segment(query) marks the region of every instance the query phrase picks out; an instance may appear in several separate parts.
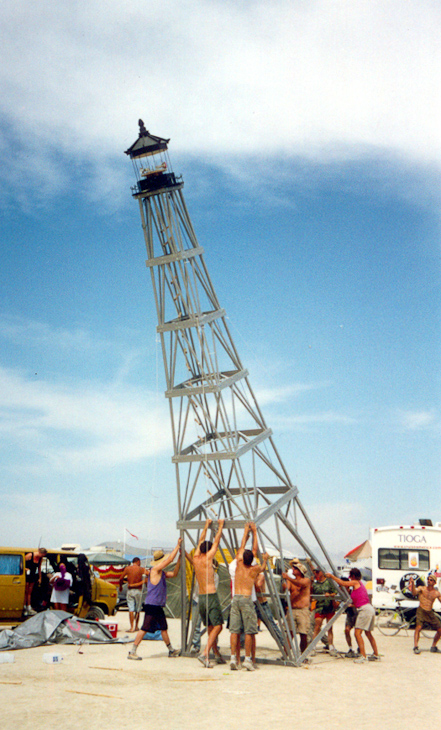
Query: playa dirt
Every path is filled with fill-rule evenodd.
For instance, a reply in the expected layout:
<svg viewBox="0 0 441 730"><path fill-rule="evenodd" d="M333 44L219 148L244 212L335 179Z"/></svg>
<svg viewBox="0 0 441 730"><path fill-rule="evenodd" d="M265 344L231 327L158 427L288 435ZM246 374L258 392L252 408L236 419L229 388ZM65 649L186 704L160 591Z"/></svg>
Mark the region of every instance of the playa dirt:
<svg viewBox="0 0 441 730"><path fill-rule="evenodd" d="M1 730L79 730L130 730L147 727L157 730L270 730L295 727L303 730L345 728L388 730L409 730L427 723L437 723L441 705L441 655L429 652L430 640L421 638L421 655L412 654L412 633L386 637L375 631L382 661L358 665L348 658L333 658L321 650L308 666L297 668L264 664L255 672L231 672L228 664L206 669L194 658L168 658L163 641L143 641L138 652L144 660L136 662L127 660L128 645L121 644L73 646L62 645L14 651L14 663L0 664ZM268 631L264 629L257 637L257 656L277 657L278 653ZM342 652L347 650L343 633L344 620L340 618L335 627L335 646ZM180 647L180 621L169 619L169 631L174 647ZM125 636L129 627L127 612L118 612L118 638ZM220 637L220 647L225 657L229 659L229 635L225 627ZM60 653L64 658L58 665L43 662L43 654Z"/></svg>

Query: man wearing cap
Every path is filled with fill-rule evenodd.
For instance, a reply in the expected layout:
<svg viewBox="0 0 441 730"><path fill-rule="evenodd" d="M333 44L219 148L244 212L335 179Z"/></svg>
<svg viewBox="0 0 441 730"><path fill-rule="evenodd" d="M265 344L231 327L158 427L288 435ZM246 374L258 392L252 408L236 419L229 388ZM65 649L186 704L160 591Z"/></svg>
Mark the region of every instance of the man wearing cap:
<svg viewBox="0 0 441 730"><path fill-rule="evenodd" d="M179 537L177 545L169 555L164 555L163 551L159 550L154 553L147 585L147 593L144 607L145 615L143 625L137 634L132 648L128 654L128 658L134 660L140 660L143 658L137 655L137 649L139 645L146 633L152 630L154 624L158 624L161 631L161 636L167 647L169 657L174 657L179 655L179 650L174 650L169 639L167 622L165 617L164 608L166 604L166 578L175 578L179 572L181 556L180 555L173 571L165 571L165 568L173 562L179 551L183 539Z"/></svg>
<svg viewBox="0 0 441 730"><path fill-rule="evenodd" d="M433 603L437 598L441 601L441 593L436 589L437 578L430 573L427 579L428 585L416 587L412 576L409 581L409 588L413 595L418 597L419 601L419 606L416 612L416 624L414 636L414 653L419 654L421 650L418 645L419 637L423 624L436 631L430 651L436 653L440 651L436 645L441 637L441 621L438 615L433 609Z"/></svg>
<svg viewBox="0 0 441 730"><path fill-rule="evenodd" d="M314 625L313 639L317 636L320 631L323 622L328 623L335 613L333 598L337 595L333 584L330 579L326 578L321 568L313 568L314 579L312 587L313 596L316 596L316 603ZM331 625L327 633L329 645L329 651L332 656L337 656L338 653L333 644L333 629Z"/></svg>
<svg viewBox="0 0 441 730"><path fill-rule="evenodd" d="M199 614L208 631L208 640L204 652L198 655L198 660L207 668L211 668L209 657L210 650L213 649L217 663L225 663L217 647L217 638L222 630L223 621L222 610L216 590L213 560L218 549L225 520L220 518L218 525L218 529L214 538L213 542L205 540L207 532L212 523L212 519L207 519L191 562L194 568L199 590Z"/></svg>
<svg viewBox="0 0 441 730"><path fill-rule="evenodd" d="M290 600L295 628L300 637L300 650L302 654L306 648L308 643L307 638L311 620L310 609L311 579L306 577L307 569L299 560L292 560L290 564L292 571L293 578L287 573L282 573L282 577L285 582L282 586L283 591L288 588L290 595Z"/></svg>

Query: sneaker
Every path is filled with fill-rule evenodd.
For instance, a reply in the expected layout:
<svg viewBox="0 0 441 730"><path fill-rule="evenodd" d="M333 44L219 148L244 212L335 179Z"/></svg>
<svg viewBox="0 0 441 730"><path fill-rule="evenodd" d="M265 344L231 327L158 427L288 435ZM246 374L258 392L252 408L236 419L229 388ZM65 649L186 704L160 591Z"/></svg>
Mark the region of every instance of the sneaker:
<svg viewBox="0 0 441 730"><path fill-rule="evenodd" d="M337 657L341 654L334 648L336 647L333 647L329 649L329 655L335 657Z"/></svg>
<svg viewBox="0 0 441 730"><path fill-rule="evenodd" d="M127 658L131 660L142 660L142 657L138 656L136 652L133 652L129 651Z"/></svg>
<svg viewBox="0 0 441 730"><path fill-rule="evenodd" d="M242 668L245 671L255 671L255 669L251 659L247 658L246 658L243 663Z"/></svg>
<svg viewBox="0 0 441 730"><path fill-rule="evenodd" d="M344 656L347 658L356 658L358 654L351 649L349 649L345 654Z"/></svg>
<svg viewBox="0 0 441 730"><path fill-rule="evenodd" d="M421 649L417 646L413 648L413 652L416 654L420 654L421 653Z"/></svg>
<svg viewBox="0 0 441 730"><path fill-rule="evenodd" d="M255 662L253 662L254 671L255 670L259 670L259 667L257 663Z"/></svg>
<svg viewBox="0 0 441 730"><path fill-rule="evenodd" d="M440 653L440 651L437 646L431 646L430 651L432 653Z"/></svg>
<svg viewBox="0 0 441 730"><path fill-rule="evenodd" d="M360 664L362 663L366 663L367 661L366 657L360 656L359 657L353 660L355 664L356 663Z"/></svg>
<svg viewBox="0 0 441 730"><path fill-rule="evenodd" d="M221 654L215 654L215 660L216 664L224 664L228 663L226 661Z"/></svg>
<svg viewBox="0 0 441 730"><path fill-rule="evenodd" d="M171 657L175 657L179 656L180 653L178 649L170 649L168 653L168 656Z"/></svg>
<svg viewBox="0 0 441 730"><path fill-rule="evenodd" d="M233 671L237 671L239 668L237 661L234 657L230 661L230 670Z"/></svg>
<svg viewBox="0 0 441 730"><path fill-rule="evenodd" d="M212 665L210 661L204 654L200 654L197 658L200 663L206 668L212 668L213 665Z"/></svg>
<svg viewBox="0 0 441 730"><path fill-rule="evenodd" d="M367 657L368 661L380 661L380 656L375 654L372 654Z"/></svg>

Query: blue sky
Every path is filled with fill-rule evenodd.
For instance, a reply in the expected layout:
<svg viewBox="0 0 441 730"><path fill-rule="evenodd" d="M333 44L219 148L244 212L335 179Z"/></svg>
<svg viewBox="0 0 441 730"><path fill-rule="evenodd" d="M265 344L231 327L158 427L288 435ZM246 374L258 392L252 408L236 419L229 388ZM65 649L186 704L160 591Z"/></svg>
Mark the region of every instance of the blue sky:
<svg viewBox="0 0 441 730"><path fill-rule="evenodd" d="M131 197L132 167L123 152L136 139L140 117L152 133L169 138L173 171L184 176L184 195L218 295L229 317L231 331L280 454L325 545L334 554L342 554L366 538L370 526L412 522L422 516L441 521L440 476L440 199L441 117L439 101L441 8L434 2L241 2L189 0L153 2L60 2L54 7L17 0L0 6L2 34L0 143L1 147L0 392L0 479L3 544L54 546L69 540L87 545L123 538L125 529L153 543L174 541L177 516L170 432L154 307L137 204Z"/></svg>

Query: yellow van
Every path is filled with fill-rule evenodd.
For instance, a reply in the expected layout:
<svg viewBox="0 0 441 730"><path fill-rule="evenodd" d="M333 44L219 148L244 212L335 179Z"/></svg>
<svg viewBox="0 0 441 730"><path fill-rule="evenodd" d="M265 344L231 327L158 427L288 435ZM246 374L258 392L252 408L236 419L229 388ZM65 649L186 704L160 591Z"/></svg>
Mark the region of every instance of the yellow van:
<svg viewBox="0 0 441 730"><path fill-rule="evenodd" d="M65 563L68 571L73 577L68 610L78 617L92 619L103 619L114 614L118 596L117 587L95 576L84 554L60 550L48 550L42 561L41 583L36 582L32 591L31 602L32 608L38 612L50 608L50 599L52 588L49 580L52 574L57 571L60 560ZM24 614L24 605L26 576L25 555L37 551L32 549L0 547L0 624L19 622L28 618Z"/></svg>

